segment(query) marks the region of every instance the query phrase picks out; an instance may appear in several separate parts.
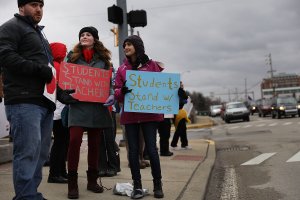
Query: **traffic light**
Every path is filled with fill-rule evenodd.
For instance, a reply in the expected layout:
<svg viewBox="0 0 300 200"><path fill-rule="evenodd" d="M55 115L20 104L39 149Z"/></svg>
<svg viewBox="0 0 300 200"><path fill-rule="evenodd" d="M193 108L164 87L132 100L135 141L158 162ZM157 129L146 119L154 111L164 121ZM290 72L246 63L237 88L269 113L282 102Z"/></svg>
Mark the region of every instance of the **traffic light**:
<svg viewBox="0 0 300 200"><path fill-rule="evenodd" d="M108 21L113 23L116 24L122 24L123 22L123 12L122 8L119 7L115 5L114 5L110 7L108 7Z"/></svg>
<svg viewBox="0 0 300 200"><path fill-rule="evenodd" d="M114 45L116 48L119 44L119 38L118 40L119 36L119 33L118 28L115 27L109 30L112 30L110 31L114 33Z"/></svg>
<svg viewBox="0 0 300 200"><path fill-rule="evenodd" d="M146 11L144 10L137 10L133 11L130 11L127 15L127 20L129 25L134 28L135 27L143 27L147 25L147 20Z"/></svg>

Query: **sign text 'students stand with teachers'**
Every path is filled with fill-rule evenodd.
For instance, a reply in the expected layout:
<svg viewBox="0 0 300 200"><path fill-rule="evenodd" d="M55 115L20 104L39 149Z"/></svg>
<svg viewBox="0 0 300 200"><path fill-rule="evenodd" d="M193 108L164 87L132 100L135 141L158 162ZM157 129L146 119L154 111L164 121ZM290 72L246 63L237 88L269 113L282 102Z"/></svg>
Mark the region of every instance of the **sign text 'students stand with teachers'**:
<svg viewBox="0 0 300 200"><path fill-rule="evenodd" d="M128 70L126 73L126 86L130 89L132 89L132 92L125 95L124 106L124 111L129 112L157 113L168 114L177 114L179 108L178 89L180 85L180 75L173 73L151 72L136 71L132 70Z"/></svg>
<svg viewBox="0 0 300 200"><path fill-rule="evenodd" d="M112 70L106 70L98 68L68 63L63 62L60 67L60 71L59 86L63 89L75 89L75 94L74 92L73 97L81 101L90 102L100 102L104 103L109 95L110 83L111 85Z"/></svg>

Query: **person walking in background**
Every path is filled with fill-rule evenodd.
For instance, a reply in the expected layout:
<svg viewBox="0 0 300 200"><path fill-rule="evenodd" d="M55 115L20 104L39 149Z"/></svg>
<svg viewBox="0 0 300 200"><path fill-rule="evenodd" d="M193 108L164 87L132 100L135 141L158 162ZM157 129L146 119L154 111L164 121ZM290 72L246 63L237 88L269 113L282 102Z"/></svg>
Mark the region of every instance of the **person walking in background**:
<svg viewBox="0 0 300 200"><path fill-rule="evenodd" d="M133 191L130 198L137 199L144 197L142 186L139 159L139 140L140 128L142 131L145 142L145 147L149 155L154 187L154 198L163 198L164 196L161 179L162 179L160 162L158 153L156 147L156 139L158 123L163 120L163 115L161 114L144 113L130 112L125 112L123 105L120 121L121 124L125 125L125 131L128 144L128 153L129 161L133 182ZM139 36L134 35L128 37L123 43L124 52L127 58L119 68L118 68L115 81L115 96L118 102L124 102L124 96L132 91L126 85L126 71L131 70L146 71L159 72L163 70L157 63L149 59L145 53L143 41Z"/></svg>
<svg viewBox="0 0 300 200"><path fill-rule="evenodd" d="M98 164L99 155L100 135L104 129L112 129L112 118L107 106L114 104L114 98L112 84L111 83L110 95L105 103L89 102L79 102L69 106L68 124L70 132L70 139L68 153L68 198L72 199L79 198L78 185L78 167L80 152L80 147L82 142L83 132L86 131L88 136L88 156L87 185L87 189L96 193L103 193L103 187L96 182L99 177L98 172L99 169ZM67 62L92 67L110 70L111 66L110 59L111 61L111 53L103 44L99 39L98 30L94 27L90 26L82 28L79 32L79 42L67 56Z"/></svg>
<svg viewBox="0 0 300 200"><path fill-rule="evenodd" d="M61 113L63 109L66 105L63 104L57 100L56 105L56 110L54 111L53 124L53 134L54 138L50 153L49 166L49 174L47 182L50 183L67 183L67 179L66 160L69 141L69 132L68 127L64 126L63 125L61 117ZM66 55L67 51L66 45L61 43L56 42L50 44L50 48L53 56L53 60L54 66L56 70L56 77L57 83L59 80L60 64L64 59Z"/></svg>
<svg viewBox="0 0 300 200"><path fill-rule="evenodd" d="M171 147L175 150L179 150L179 147L178 149L177 144L180 137L181 143L181 149L185 149L187 150L192 148L188 145L187 133L186 131L187 129L186 124L187 122L190 123L187 113L183 108L184 104L186 104L187 103L188 95L187 95L182 82L180 82L180 87L178 91L179 101L179 111L177 115L175 115L174 123L175 127L175 132L171 143Z"/></svg>
<svg viewBox="0 0 300 200"><path fill-rule="evenodd" d="M174 153L169 150L169 140L171 132L171 119L175 118L173 114L166 114L164 115L164 119L163 121L159 123L158 130L158 131L160 138L160 155L163 156L172 156L173 154Z"/></svg>
<svg viewBox="0 0 300 200"><path fill-rule="evenodd" d="M15 14L13 18L1 25L0 30L0 61L3 72L4 92L4 100L6 115L11 127L10 133L13 140L13 179L15 194L14 200L26 199L43 200L43 195L37 191L42 179L42 168L48 156L50 145L53 120L53 113L55 109L55 103L47 98L43 95L46 82L57 91L57 99L63 103L67 104L77 102L73 97L58 87L56 88L52 70L49 65L53 66L52 57L48 42L42 34L43 27L38 25L43 16L44 0L18 0L19 13Z"/></svg>

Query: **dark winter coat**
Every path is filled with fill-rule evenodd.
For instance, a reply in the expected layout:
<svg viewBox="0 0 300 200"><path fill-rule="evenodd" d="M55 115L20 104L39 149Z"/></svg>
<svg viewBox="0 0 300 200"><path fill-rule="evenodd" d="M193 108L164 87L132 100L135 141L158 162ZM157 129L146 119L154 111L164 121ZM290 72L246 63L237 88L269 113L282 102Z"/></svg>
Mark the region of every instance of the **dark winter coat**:
<svg viewBox="0 0 300 200"><path fill-rule="evenodd" d="M79 102L74 104L70 104L69 114L68 119L68 125L69 127L73 126L77 126L91 128L108 128L112 127L112 120L111 115L108 109L108 107L103 106L103 103L89 102ZM81 57L73 64L76 64L93 67L104 69L109 69L109 66L105 66L105 63L101 60L97 58L94 56L91 62L89 63L86 62L83 57ZM114 93L112 86L111 87L110 94ZM72 53L71 51L70 54L66 57L70 58ZM68 62L70 62L69 60L68 58Z"/></svg>
<svg viewBox="0 0 300 200"><path fill-rule="evenodd" d="M55 110L55 104L43 96L45 81L40 76L41 68L48 67L49 61L52 65L52 57L47 40L43 36L41 32L43 27L39 26L34 26L30 17L26 17L15 14L15 17L3 24L0 28L0 61L3 72L3 77L5 100L5 105L13 104L26 103L34 104L46 107L52 110Z"/></svg>

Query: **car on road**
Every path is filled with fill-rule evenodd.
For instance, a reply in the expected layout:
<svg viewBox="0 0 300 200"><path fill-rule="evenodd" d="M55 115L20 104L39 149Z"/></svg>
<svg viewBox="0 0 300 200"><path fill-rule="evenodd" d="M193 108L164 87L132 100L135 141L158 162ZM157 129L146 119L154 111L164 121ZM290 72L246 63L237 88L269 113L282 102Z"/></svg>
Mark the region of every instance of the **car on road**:
<svg viewBox="0 0 300 200"><path fill-rule="evenodd" d="M226 123L230 123L231 120L238 120L240 119L244 121L249 121L250 119L249 114L250 116L250 112L246 106L243 102L228 102L230 103L226 103L224 114L224 119Z"/></svg>
<svg viewBox="0 0 300 200"><path fill-rule="evenodd" d="M268 98L262 98L264 99L259 99L257 102L257 108L259 117L264 117L268 115L271 115L272 113L272 104L273 100L271 98L267 99Z"/></svg>
<svg viewBox="0 0 300 200"><path fill-rule="evenodd" d="M277 97L273 98L272 109L272 118L276 118L276 116L279 120L282 116L287 117L285 116L289 116L296 117L294 116L298 115L298 105L297 101L295 97L285 96L287 97Z"/></svg>
<svg viewBox="0 0 300 200"><path fill-rule="evenodd" d="M222 105L214 105L210 106L210 113L209 113L211 117L213 117L220 116L221 112L221 109Z"/></svg>
<svg viewBox="0 0 300 200"><path fill-rule="evenodd" d="M252 116L256 111L257 113L257 105L256 101L250 101L248 104L248 108Z"/></svg>

